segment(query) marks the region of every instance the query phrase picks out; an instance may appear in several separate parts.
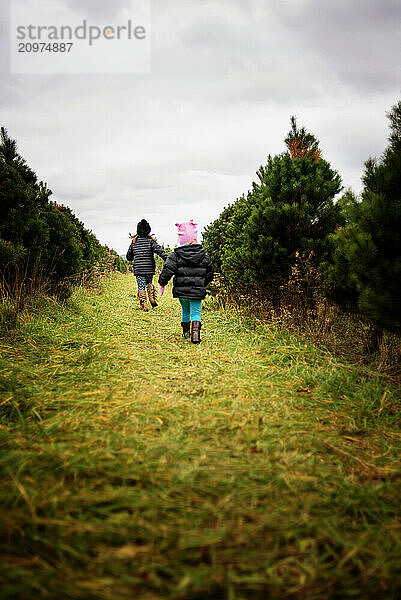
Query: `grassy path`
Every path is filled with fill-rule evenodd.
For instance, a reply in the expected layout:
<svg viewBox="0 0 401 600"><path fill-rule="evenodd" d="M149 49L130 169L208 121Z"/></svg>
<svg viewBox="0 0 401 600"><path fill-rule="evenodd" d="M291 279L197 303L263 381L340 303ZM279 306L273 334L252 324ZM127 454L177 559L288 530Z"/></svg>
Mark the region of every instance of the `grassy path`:
<svg viewBox="0 0 401 600"><path fill-rule="evenodd" d="M144 599L239 600L277 598L376 598L401 598L401 471L399 457L401 442L399 391L346 366L339 366L333 358L312 346L256 322L241 321L236 315L223 313L210 301L205 303L202 345L194 346L180 337L178 302L166 296L158 308L146 314L137 310L132 278L118 275L97 291L80 291L62 308L50 301L25 318L11 338L2 341L0 367L0 599Z"/></svg>

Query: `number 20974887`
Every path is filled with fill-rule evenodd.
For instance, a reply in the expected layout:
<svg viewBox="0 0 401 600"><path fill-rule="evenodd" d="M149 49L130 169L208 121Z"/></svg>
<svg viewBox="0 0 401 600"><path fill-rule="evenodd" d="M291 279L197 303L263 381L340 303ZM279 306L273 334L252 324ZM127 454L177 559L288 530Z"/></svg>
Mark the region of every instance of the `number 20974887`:
<svg viewBox="0 0 401 600"><path fill-rule="evenodd" d="M33 53L41 52L39 53L45 52L68 53L70 52L73 45L73 42L67 43L55 43L57 42L49 43L40 43L36 42L32 43L27 42L22 42L18 44L18 52L35 52Z"/></svg>

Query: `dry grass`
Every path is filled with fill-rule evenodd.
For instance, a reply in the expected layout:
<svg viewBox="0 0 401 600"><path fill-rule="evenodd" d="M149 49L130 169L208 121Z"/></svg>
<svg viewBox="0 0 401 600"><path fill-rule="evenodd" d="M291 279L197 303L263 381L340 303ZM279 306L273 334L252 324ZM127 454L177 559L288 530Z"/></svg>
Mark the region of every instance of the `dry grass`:
<svg viewBox="0 0 401 600"><path fill-rule="evenodd" d="M247 290L242 294L235 288L232 293L226 286L223 278L219 275L210 288L219 306L224 310L232 310L250 322L254 319L278 330L299 336L315 344L324 351L336 356L338 360L344 360L359 367L366 374L370 373L401 385L401 335L384 331L378 338L374 326L362 314L343 311L323 297L317 270L311 267L306 274L295 266L288 282L278 290ZM271 301L276 294L276 305Z"/></svg>
<svg viewBox="0 0 401 600"><path fill-rule="evenodd" d="M275 327L232 311L222 312L214 298L204 304L202 345L194 346L180 336L178 302L167 296L156 310L144 314L137 309L132 276L114 275L101 290L79 291L64 306L47 299L21 315L20 325L2 342L0 368L0 510L1 598L151 599L226 600L278 598L376 598L397 599L401 592L400 446L399 389L348 365L340 366L332 355Z"/></svg>

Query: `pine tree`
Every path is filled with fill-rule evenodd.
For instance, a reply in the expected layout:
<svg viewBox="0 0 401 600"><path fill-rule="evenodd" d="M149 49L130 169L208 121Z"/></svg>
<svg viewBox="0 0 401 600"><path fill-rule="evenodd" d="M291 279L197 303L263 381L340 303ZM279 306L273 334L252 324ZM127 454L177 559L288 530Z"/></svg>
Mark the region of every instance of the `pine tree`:
<svg viewBox="0 0 401 600"><path fill-rule="evenodd" d="M0 236L4 247L8 247L8 253L3 253L0 265L0 269L4 269L9 265L17 265L23 256L33 264L39 255L47 240L47 229L42 217L42 211L48 201L43 189L37 182L31 174L27 180L28 170L18 161L10 158L6 161L2 156L0 144ZM15 246L15 252L11 250Z"/></svg>
<svg viewBox="0 0 401 600"><path fill-rule="evenodd" d="M357 287L357 283L350 270L346 247L348 234L347 227L354 219L355 212L359 201L355 194L351 190L347 190L343 196L338 200L337 205L340 212L339 225L334 233L328 235L328 240L331 245L331 252L329 253L328 260L322 262L319 269L322 276L323 292L326 297L344 310L351 312L359 312L358 304L359 296Z"/></svg>
<svg viewBox="0 0 401 600"><path fill-rule="evenodd" d="M377 327L399 332L401 328L401 300L400 296L401 282L401 101L389 112L390 128L389 145L379 161L370 159L365 164L365 172L363 178L364 187L361 201L352 208L349 223L338 235L338 244L342 254L346 259L349 269L349 281L354 282L359 294L358 303L360 309Z"/></svg>
<svg viewBox="0 0 401 600"><path fill-rule="evenodd" d="M219 218L206 229L204 243L227 282L237 289L266 288L277 290L286 282L297 256L308 254L312 265L318 265L333 249L328 237L342 221L341 211L333 199L341 189L341 178L321 156L318 140L303 127L299 128L293 116L290 131L285 140L288 151L274 157L269 156L267 163L257 171L258 180L253 183L251 190L223 211Z"/></svg>
<svg viewBox="0 0 401 600"><path fill-rule="evenodd" d="M291 120L291 130L286 139L286 143L289 151L269 159L266 166L260 168L258 172L259 183L254 184L252 193L255 197L254 207L244 230L244 248L243 256L248 259L245 266L246 277L257 286L277 287L285 283L296 257L309 255L314 265L318 265L331 252L328 236L335 229L341 217L340 212L334 201L334 197L341 189L341 180L339 174L330 167L329 163L321 158L318 140L303 128L298 129L294 116Z"/></svg>

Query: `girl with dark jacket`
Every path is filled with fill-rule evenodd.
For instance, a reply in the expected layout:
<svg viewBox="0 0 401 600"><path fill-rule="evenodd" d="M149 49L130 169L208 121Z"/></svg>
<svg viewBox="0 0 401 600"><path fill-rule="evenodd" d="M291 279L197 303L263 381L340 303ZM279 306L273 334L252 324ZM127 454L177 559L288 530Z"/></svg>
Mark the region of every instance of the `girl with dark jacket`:
<svg viewBox="0 0 401 600"><path fill-rule="evenodd" d="M176 223L178 230L179 246L168 257L159 278L159 290L161 296L167 283L174 275L173 286L173 297L179 298L182 309L182 324L184 338L188 338L191 332L191 341L196 344L200 343L201 315L201 301L206 295L206 286L213 280L213 266L211 260L201 245L197 243L197 235L196 224L192 220L187 223Z"/></svg>
<svg viewBox="0 0 401 600"><path fill-rule="evenodd" d="M150 234L151 228L148 222L143 218L137 225L137 234L132 238L132 242L126 255L126 260L134 262L134 275L136 276L138 287L138 297L140 304L140 308L145 311L148 311L146 293L147 292L151 306L156 307L157 305L155 289L153 285L153 277L155 273L155 266L154 253L158 254L163 260L167 260L167 254L165 251Z"/></svg>

